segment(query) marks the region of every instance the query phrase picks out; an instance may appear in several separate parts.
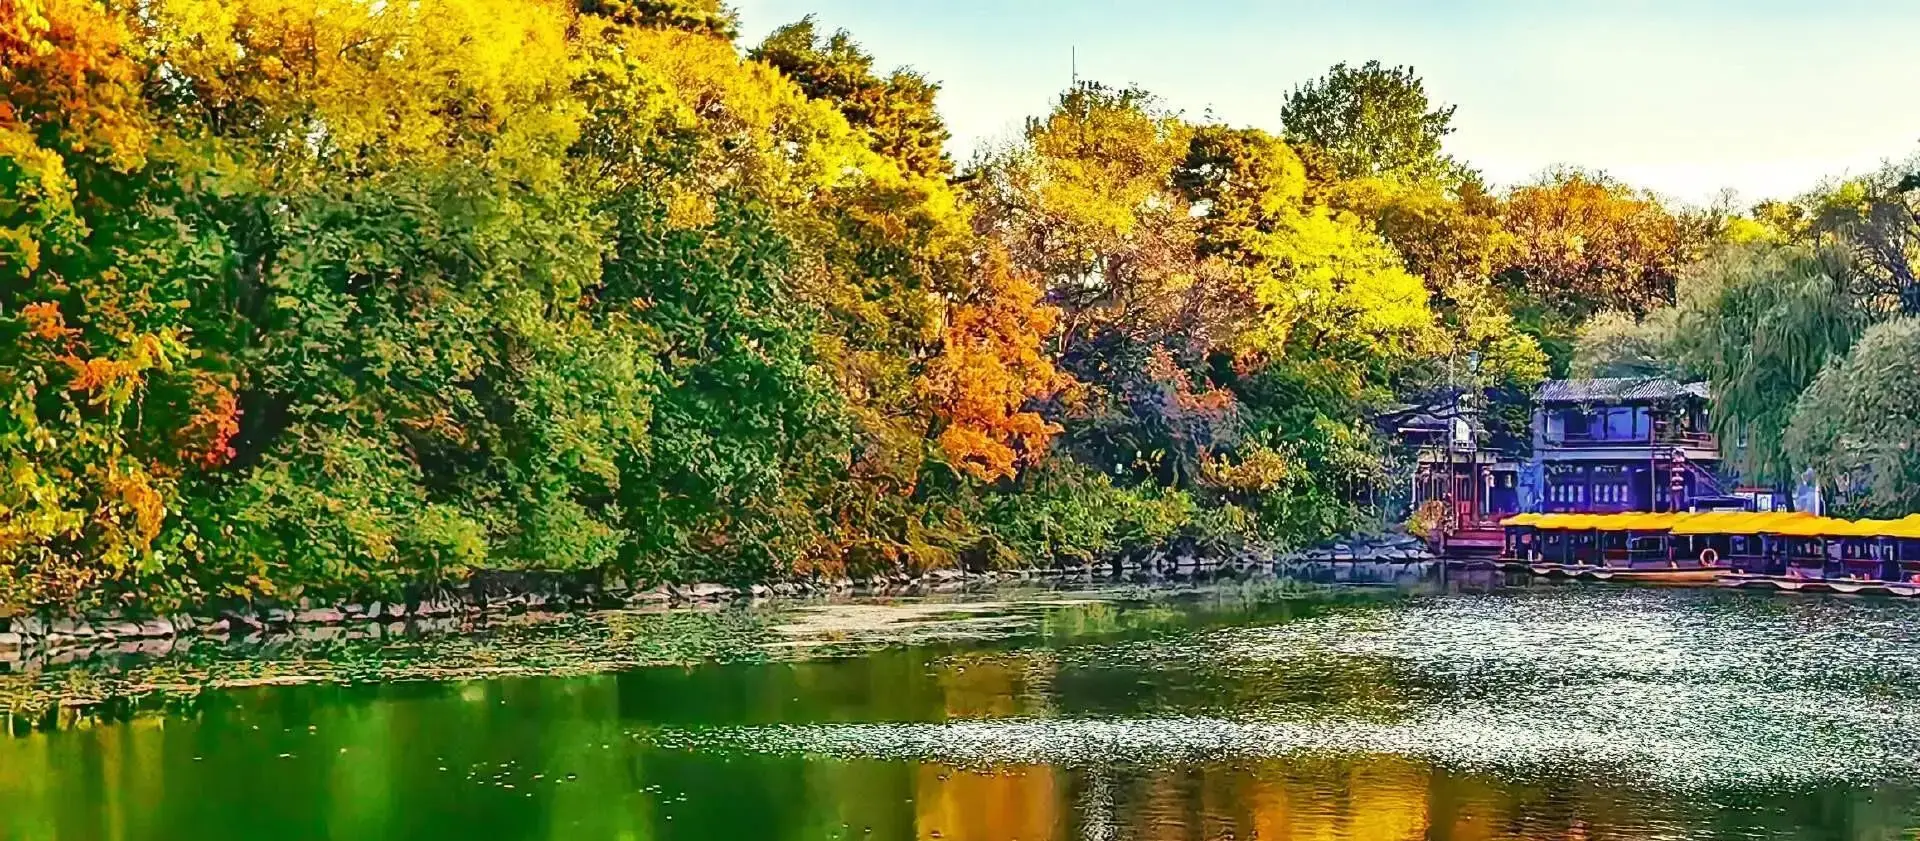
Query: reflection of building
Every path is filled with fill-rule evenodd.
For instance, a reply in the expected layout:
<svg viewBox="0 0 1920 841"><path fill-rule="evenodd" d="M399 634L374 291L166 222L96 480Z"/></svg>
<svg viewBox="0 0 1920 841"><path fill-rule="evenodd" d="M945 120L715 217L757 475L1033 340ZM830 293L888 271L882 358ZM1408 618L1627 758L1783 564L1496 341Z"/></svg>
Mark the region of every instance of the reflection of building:
<svg viewBox="0 0 1920 841"><path fill-rule="evenodd" d="M1722 493L1718 472L1721 460L1717 442L1709 430L1705 383L1682 384L1666 378L1550 380L1537 389L1533 426L1533 459L1528 484L1538 495L1537 504L1524 506L1530 510L1557 512L1668 511L1744 504Z"/></svg>

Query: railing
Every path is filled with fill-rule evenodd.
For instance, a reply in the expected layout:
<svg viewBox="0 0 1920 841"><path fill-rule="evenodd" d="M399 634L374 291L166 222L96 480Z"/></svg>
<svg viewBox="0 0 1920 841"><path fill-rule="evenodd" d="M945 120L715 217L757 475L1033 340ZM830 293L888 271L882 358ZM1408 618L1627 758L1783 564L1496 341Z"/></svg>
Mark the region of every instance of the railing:
<svg viewBox="0 0 1920 841"><path fill-rule="evenodd" d="M1572 449L1588 449L1618 447L1675 446L1700 449L1715 449L1717 445L1715 436L1709 433L1695 433L1691 432L1673 433L1669 432L1653 436L1640 436L1628 438L1597 436L1587 433L1567 433L1557 438L1549 436L1544 439L1548 446Z"/></svg>

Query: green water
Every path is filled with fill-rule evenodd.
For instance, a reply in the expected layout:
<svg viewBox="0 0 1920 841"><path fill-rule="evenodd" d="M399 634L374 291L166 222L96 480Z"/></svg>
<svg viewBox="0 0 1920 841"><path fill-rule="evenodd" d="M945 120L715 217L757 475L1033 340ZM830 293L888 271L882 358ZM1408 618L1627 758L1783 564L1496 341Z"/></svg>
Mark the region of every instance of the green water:
<svg viewBox="0 0 1920 841"><path fill-rule="evenodd" d="M160 662L9 678L15 704L108 697L157 685L278 678L322 683L144 694L141 700L15 713L12 737L0 736L0 837L8 841L208 839L949 839L959 841L1078 839L1914 838L1920 818L1920 605L1886 601L1770 597L1712 591L1588 588L1318 597L1234 587L1149 599L1122 592L925 610L910 605L595 618L454 639L319 644L258 651L193 652Z"/></svg>

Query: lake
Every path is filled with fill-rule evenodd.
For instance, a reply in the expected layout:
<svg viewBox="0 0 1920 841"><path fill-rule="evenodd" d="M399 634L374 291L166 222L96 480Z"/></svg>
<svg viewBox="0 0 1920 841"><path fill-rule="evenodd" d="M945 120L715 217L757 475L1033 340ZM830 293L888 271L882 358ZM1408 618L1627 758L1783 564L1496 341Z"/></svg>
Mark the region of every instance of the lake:
<svg viewBox="0 0 1920 841"><path fill-rule="evenodd" d="M1069 839L1912 839L1920 814L1920 605L1889 601L1606 586L1398 590L1235 583L1181 590L1008 591L972 597L588 617L512 626L475 637L320 642L253 651L223 649L96 669L10 676L13 698L92 698L93 705L16 715L0 741L0 837L12 841L211 839L946 839L950 841L1065 841ZM202 684L284 683L196 691Z"/></svg>

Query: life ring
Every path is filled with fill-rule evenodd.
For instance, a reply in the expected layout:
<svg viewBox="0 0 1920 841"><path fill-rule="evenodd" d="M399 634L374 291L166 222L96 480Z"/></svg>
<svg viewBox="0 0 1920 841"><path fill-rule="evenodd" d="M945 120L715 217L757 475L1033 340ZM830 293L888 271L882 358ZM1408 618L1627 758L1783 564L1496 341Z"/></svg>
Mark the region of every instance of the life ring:
<svg viewBox="0 0 1920 841"><path fill-rule="evenodd" d="M1711 547L1707 547L1701 551L1699 558L1702 566L1716 566L1719 559L1717 551Z"/></svg>

